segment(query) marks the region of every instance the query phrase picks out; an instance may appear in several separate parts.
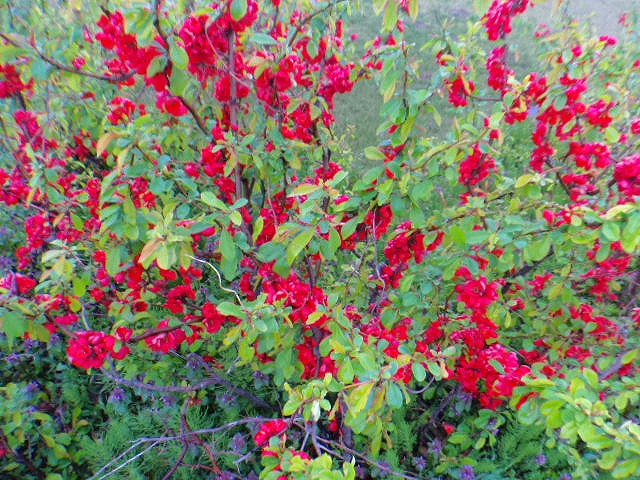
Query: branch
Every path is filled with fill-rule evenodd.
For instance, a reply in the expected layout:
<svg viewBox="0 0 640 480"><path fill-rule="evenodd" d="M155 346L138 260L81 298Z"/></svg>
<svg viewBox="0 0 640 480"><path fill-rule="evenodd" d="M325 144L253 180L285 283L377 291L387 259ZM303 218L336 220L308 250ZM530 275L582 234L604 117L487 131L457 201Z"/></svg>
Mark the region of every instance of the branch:
<svg viewBox="0 0 640 480"><path fill-rule="evenodd" d="M60 70L79 75L113 83L118 83L126 80L134 76L136 72L135 71L122 75L107 76L77 69L77 68L65 65L59 62L53 58L48 56L36 46L35 41L32 41L30 46L41 59ZM25 45L22 45L14 40L6 34L0 32L0 37L12 45L21 48L25 48Z"/></svg>
<svg viewBox="0 0 640 480"><path fill-rule="evenodd" d="M158 437L143 437L136 440L136 444L149 443L149 442L156 443L163 443L176 440L183 440L192 436L197 436L201 435L214 434L220 432L242 425L254 423L263 423L274 420L270 418L256 417L250 417L230 422L222 426L206 429L194 430L177 435Z"/></svg>
<svg viewBox="0 0 640 480"><path fill-rule="evenodd" d="M128 380L123 377L112 370L102 367L101 371L109 378L119 384L127 386L131 388L166 393L173 392L188 393L198 391L213 385L220 385L225 387L231 391L251 401L257 406L267 409L274 412L276 408L264 400L241 388L233 384L220 376L211 370L207 370L210 377L192 385L182 386L177 386L171 385L165 386L152 384L135 380Z"/></svg>
<svg viewBox="0 0 640 480"><path fill-rule="evenodd" d="M190 446L188 442L184 441L184 446L179 457L174 465L170 469L163 477L162 480L169 480L177 470L182 464L182 462L186 456Z"/></svg>
<svg viewBox="0 0 640 480"><path fill-rule="evenodd" d="M187 393L197 391L202 389L219 383L218 379L210 378L188 386L166 386L156 385L134 380L128 380L114 372L115 371L106 368L102 368L101 371L109 378L119 384L127 386L131 388L165 393L174 392L178 392Z"/></svg>
<svg viewBox="0 0 640 480"><path fill-rule="evenodd" d="M171 332L179 329L186 325L191 325L202 322L201 318L185 322L178 325L151 329L142 334L133 337L126 343L136 343L147 338L160 334L165 333Z"/></svg>

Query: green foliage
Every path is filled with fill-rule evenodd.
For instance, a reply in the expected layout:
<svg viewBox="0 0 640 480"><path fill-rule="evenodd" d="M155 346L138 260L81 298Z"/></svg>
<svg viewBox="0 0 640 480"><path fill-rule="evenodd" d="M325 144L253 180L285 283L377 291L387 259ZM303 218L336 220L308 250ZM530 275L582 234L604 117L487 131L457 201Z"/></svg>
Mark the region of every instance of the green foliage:
<svg viewBox="0 0 640 480"><path fill-rule="evenodd" d="M180 0L173 2L110 2L106 5L37 1L0 7L1 124L0 161L0 246L6 254L0 263L0 421L0 472L19 478L260 478L264 480L386 478L564 479L633 478L640 475L638 289L640 230L637 174L640 117L637 32L630 24L620 46L608 37L593 38L577 24L563 24L537 36L526 26L518 37L507 35L516 6L496 25L483 15L493 2L473 1L473 9L454 15L443 6L420 12L418 0L263 2L232 0L213 4ZM505 65L514 69L501 77L490 62L504 43ZM339 102L349 92L356 109ZM349 33L361 33L362 41L347 41Z"/></svg>

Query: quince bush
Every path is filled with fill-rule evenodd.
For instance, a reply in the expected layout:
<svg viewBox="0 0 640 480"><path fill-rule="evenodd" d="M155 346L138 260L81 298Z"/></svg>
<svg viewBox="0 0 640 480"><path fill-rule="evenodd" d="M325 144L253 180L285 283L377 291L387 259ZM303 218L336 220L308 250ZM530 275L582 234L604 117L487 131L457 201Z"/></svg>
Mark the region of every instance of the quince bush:
<svg viewBox="0 0 640 480"><path fill-rule="evenodd" d="M65 341L68 361L96 381L116 383L119 399L127 389L137 396L169 394L182 401L179 423L157 436L141 438L95 472L94 479L115 475L155 448L176 444L175 456L147 475L214 475L218 478L364 478L368 476L410 478L507 478L628 478L640 475L638 404L640 193L640 59L636 31L628 16L621 19L624 38L590 38L576 23L534 34L538 65L529 72L516 67L517 45L510 39L517 20L533 3L526 0L475 1L476 17L457 39L444 33L416 46L408 34L419 13L418 0L300 2L225 0L210 3L157 1L102 9L69 7L48 25L38 4L1 7L0 88L3 130L0 199L20 239L3 266L0 328L10 349L26 341ZM382 99L380 144L366 147L367 168L354 172L333 112L359 82L378 82ZM8 423L0 437L5 472L55 480L71 459L50 432L44 442L56 455L41 454ZM493 472L485 457L501 438L499 426L517 420L540 430L538 457L520 472L504 457ZM231 393L243 402L196 429L186 413L212 404L215 391ZM365 40L364 54L356 54L352 24L364 7L381 16L380 36ZM236 442L252 442L245 455L219 449L219 442L236 431ZM7 403L22 389L11 383L1 389ZM546 453L558 449L562 455L545 471ZM51 429L50 415L32 418ZM433 121L447 134L429 135ZM261 456L261 467L246 460Z"/></svg>

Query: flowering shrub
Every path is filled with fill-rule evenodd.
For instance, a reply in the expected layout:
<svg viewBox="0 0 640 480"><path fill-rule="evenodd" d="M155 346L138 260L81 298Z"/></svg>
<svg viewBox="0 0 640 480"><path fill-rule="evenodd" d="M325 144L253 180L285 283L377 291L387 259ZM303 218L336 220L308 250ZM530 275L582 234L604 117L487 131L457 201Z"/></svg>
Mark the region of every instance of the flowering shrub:
<svg viewBox="0 0 640 480"><path fill-rule="evenodd" d="M509 437L499 426L531 425L537 447L517 472L506 457L501 473L533 478L631 478L640 474L640 428L638 424L638 252L640 245L640 108L640 55L629 19L624 45L612 37L589 38L575 25L533 38L543 58L536 71L518 71L510 38L515 20L532 2L513 0L489 1L459 40L435 37L418 46L407 40L409 24L419 16L418 0L373 0L373 11L382 18L379 36L364 43L364 54L356 55L349 29L359 2L300 2L225 0L210 4L169 2L83 12L82 23L57 36L21 18L34 12L4 7L0 49L0 93L4 131L0 199L21 233L0 281L1 328L8 346L64 338L68 363L114 388L94 393L105 416L157 410L160 394L175 418L157 432L145 434L95 468L93 479L126 473L132 478L215 476L219 478L433 478L495 478L487 452ZM5 428L0 440L1 468L13 474L55 480L89 458L60 451L60 445L88 432L76 414L71 425L59 423L67 436L41 435L54 456L37 454L36 441ZM367 168L354 172L338 131L335 107L362 82L377 82L384 101L380 131L384 141L366 148ZM103 433L96 418L87 453L129 433ZM2 388L4 403L14 402L20 389L12 383ZM449 130L443 137L428 134L430 121ZM52 417L33 416L30 426L46 423L53 429ZM153 459L152 449L166 448L173 456ZM120 409L127 392L138 400ZM499 450L507 456L518 449L513 443Z"/></svg>

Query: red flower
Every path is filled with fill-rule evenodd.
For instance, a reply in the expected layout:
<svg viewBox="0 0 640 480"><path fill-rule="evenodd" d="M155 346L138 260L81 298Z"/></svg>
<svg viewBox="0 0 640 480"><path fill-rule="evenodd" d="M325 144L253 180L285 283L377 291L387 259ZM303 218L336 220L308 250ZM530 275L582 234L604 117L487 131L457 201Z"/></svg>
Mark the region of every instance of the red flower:
<svg viewBox="0 0 640 480"><path fill-rule="evenodd" d="M449 102L456 107L468 106L468 96L472 94L475 90L475 83L467 79L462 75L469 67L463 66L457 76L452 80L446 80L445 84L449 92Z"/></svg>
<svg viewBox="0 0 640 480"><path fill-rule="evenodd" d="M181 328L177 328L168 332L159 333L146 338L145 341L151 350L157 352L167 353L172 350L177 349L182 342L186 340L186 335ZM160 329L169 327L169 320L163 320L158 324L158 328Z"/></svg>
<svg viewBox="0 0 640 480"><path fill-rule="evenodd" d="M478 144L474 145L472 154L467 157L459 166L459 182L467 187L476 185L488 177L489 173L496 170L496 165L495 161L490 155L481 152Z"/></svg>
<svg viewBox="0 0 640 480"><path fill-rule="evenodd" d="M76 334L70 341L67 349L67 353L72 364L85 369L96 368L100 368L111 353L115 344L115 338L102 332L88 331L74 333Z"/></svg>
<svg viewBox="0 0 640 480"><path fill-rule="evenodd" d="M158 109L175 117L186 116L189 112L189 111L180 98L173 96L169 95L165 90L157 95L157 100L156 104Z"/></svg>
<svg viewBox="0 0 640 480"><path fill-rule="evenodd" d="M255 441L258 446L262 446L266 444L273 436L279 435L288 429L288 425L283 419L277 419L272 421L267 422L262 425L259 431L254 438Z"/></svg>
<svg viewBox="0 0 640 480"><path fill-rule="evenodd" d="M21 274L10 274L6 277L0 279L0 287L8 290L15 294L23 295L29 292L34 288L37 283L36 280Z"/></svg>

